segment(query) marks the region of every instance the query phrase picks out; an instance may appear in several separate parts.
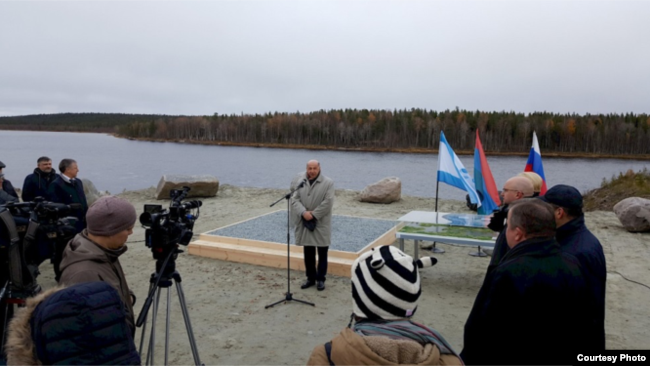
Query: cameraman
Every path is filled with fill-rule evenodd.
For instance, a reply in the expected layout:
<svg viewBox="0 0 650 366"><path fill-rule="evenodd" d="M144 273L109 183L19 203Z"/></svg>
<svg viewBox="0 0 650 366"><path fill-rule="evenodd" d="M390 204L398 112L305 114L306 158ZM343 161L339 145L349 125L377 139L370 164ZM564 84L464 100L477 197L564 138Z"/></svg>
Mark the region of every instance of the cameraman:
<svg viewBox="0 0 650 366"><path fill-rule="evenodd" d="M0 204L4 204L10 202L17 202L18 198L12 195L7 191L4 189L5 183L6 182L8 182L10 187L11 185L10 181L4 181L4 174L0 172Z"/></svg>
<svg viewBox="0 0 650 366"><path fill-rule="evenodd" d="M4 179L3 169L7 166L2 162L0 160L0 175L3 175L0 179L0 191L5 193L0 193L4 197L0 197L0 204L7 202L18 201L18 195L13 186L9 180ZM11 196L16 199L11 199L6 195ZM3 201L4 198L4 202Z"/></svg>
<svg viewBox="0 0 650 366"><path fill-rule="evenodd" d="M59 284L70 285L86 282L105 281L118 291L127 311L127 321L133 333L135 332L134 312L132 307L135 302L135 297L129 289L121 266L118 258L127 250L126 242L133 229L136 219L136 212L134 206L124 199L113 196L105 196L98 199L89 209L86 216L87 222L87 228L73 238L65 248L60 266L62 272Z"/></svg>

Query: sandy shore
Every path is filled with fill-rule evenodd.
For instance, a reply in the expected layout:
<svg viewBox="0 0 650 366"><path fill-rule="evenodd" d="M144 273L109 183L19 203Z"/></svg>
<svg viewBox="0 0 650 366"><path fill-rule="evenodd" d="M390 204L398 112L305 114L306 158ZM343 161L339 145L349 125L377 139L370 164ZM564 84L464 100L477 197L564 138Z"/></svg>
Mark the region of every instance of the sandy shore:
<svg viewBox="0 0 650 366"><path fill-rule="evenodd" d="M291 270L291 291L296 298L316 303L315 308L294 301L265 310L264 306L284 298L287 287L287 270L269 268L202 258L183 253L176 261L180 273L200 358L207 365L258 365L305 364L313 347L329 340L347 325L351 311L350 283L348 278L328 276L326 291L319 292L314 288L302 290L298 287L305 277L303 272ZM587 225L602 242L607 259L608 273L606 323L608 349L650 349L649 317L650 289L624 279L621 275L644 284L650 284L650 234L629 234L620 224L614 213L598 211L586 214ZM437 265L422 272L423 288L419 308L413 319L436 328L459 353L462 348L463 326L482 282L489 258L478 258L467 255L473 248L441 244L447 253L435 255L439 261ZM287 192L275 189L242 188L222 185L217 197L205 199L193 233L198 234L277 210L268 206ZM413 210L434 211L435 199L403 196L401 201L388 205L361 203L355 200L356 191L337 190L334 213L362 217L395 219ZM128 283L139 299L134 309L139 314L147 292L151 273L155 270L151 252L144 244L144 229L137 225L128 243L129 249L121 258ZM194 364L175 289L172 294L169 364ZM126 192L119 195L132 202L140 214L145 203L161 203L166 207L170 202L153 200L155 189ZM164 307L160 312L157 336L156 364L163 364ZM463 202L440 200L438 210L449 212L469 212ZM51 265L43 263L39 284L46 288L54 285ZM413 254L413 241L406 241L406 252ZM137 341L143 330L137 329Z"/></svg>

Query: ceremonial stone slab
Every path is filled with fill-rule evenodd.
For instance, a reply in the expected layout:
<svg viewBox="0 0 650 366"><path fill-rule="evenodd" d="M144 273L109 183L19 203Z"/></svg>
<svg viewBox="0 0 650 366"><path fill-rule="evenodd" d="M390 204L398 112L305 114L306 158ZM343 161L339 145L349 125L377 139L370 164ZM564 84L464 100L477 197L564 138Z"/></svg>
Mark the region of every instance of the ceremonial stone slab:
<svg viewBox="0 0 650 366"><path fill-rule="evenodd" d="M329 249L356 253L397 225L398 221L354 217L350 216L332 215L332 242ZM212 235L286 244L287 222L287 214L285 210L276 212L206 233L206 235ZM295 244L294 229L290 228L290 244Z"/></svg>

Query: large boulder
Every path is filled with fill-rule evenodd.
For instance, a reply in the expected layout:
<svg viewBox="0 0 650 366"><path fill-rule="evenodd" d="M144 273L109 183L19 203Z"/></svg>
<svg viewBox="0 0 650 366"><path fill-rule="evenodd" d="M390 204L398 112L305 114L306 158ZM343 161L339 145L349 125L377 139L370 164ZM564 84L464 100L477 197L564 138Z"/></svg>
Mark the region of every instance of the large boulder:
<svg viewBox="0 0 650 366"><path fill-rule="evenodd" d="M103 192L99 192L95 186L90 180L85 178L81 178L82 184L83 182L84 194L85 194L87 203L89 207L99 198L103 196L107 194Z"/></svg>
<svg viewBox="0 0 650 366"><path fill-rule="evenodd" d="M630 232L645 232L650 231L650 200L638 197L631 197L622 200L615 205L613 209L622 225Z"/></svg>
<svg viewBox="0 0 650 366"><path fill-rule="evenodd" d="M401 197L401 180L397 177L387 177L373 184L367 186L359 193L358 200L362 202L378 203L382 203L386 204L399 201Z"/></svg>
<svg viewBox="0 0 650 366"><path fill-rule="evenodd" d="M170 199L170 191L173 189L180 189L184 186L191 187L187 197L212 197L217 195L219 185L219 181L216 177L209 175L163 175L157 187L156 194L156 199Z"/></svg>

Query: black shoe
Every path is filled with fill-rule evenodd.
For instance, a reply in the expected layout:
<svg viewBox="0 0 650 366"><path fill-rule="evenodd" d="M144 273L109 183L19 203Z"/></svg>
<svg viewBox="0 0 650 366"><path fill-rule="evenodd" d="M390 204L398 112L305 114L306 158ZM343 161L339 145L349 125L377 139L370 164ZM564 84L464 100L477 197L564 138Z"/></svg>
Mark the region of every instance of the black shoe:
<svg viewBox="0 0 650 366"><path fill-rule="evenodd" d="M302 289L306 289L315 285L316 284L315 281L310 280L306 280L306 281L302 283L301 288Z"/></svg>
<svg viewBox="0 0 650 366"><path fill-rule="evenodd" d="M317 290L319 291L323 291L325 289L325 285L324 281L317 281Z"/></svg>

